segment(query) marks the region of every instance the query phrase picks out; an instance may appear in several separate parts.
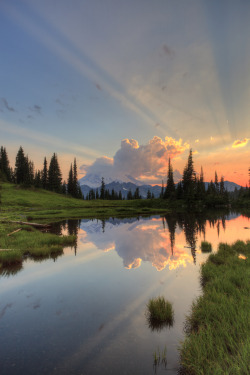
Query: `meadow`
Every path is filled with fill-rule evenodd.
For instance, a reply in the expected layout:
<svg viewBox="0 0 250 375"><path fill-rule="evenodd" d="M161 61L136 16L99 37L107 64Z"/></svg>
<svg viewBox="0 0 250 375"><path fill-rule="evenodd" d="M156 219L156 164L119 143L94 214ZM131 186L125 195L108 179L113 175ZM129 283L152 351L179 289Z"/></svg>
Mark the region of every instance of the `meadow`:
<svg viewBox="0 0 250 375"><path fill-rule="evenodd" d="M186 321L185 331L187 336L180 349L182 370L180 374L191 375L247 375L250 371L249 365L250 351L250 321L249 317L250 305L249 295L250 289L250 267L249 269L250 242L237 241L232 245L224 244L220 244L216 254L211 254L205 264L202 265L201 272L201 282L203 289L203 294L193 303L191 311Z"/></svg>

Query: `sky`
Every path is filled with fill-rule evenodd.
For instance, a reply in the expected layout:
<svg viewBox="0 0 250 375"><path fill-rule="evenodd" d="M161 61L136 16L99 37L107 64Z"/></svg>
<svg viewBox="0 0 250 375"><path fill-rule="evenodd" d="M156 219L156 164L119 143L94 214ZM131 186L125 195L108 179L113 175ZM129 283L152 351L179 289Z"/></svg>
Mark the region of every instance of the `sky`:
<svg viewBox="0 0 250 375"><path fill-rule="evenodd" d="M218 176L245 186L248 182L248 171L250 160L250 0L97 0L0 0L0 145L6 147L12 167L20 144L38 169L42 167L44 156L49 160L53 153L57 153L63 176L66 180L71 162L76 158L80 177L93 172L122 179L126 174L146 183L158 184L166 178L168 158L172 160L173 169L182 172L192 148L195 168L198 174L202 165L206 182L212 180L216 171Z"/></svg>

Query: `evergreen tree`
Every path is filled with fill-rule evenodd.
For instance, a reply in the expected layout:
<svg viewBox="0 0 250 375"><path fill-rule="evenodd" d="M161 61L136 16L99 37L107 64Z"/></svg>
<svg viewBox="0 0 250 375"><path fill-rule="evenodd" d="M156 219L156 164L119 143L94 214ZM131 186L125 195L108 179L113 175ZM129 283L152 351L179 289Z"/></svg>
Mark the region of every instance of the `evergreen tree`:
<svg viewBox="0 0 250 375"><path fill-rule="evenodd" d="M140 192L139 191L139 187L136 187L136 189L134 193L134 197L132 198L137 199L141 199Z"/></svg>
<svg viewBox="0 0 250 375"><path fill-rule="evenodd" d="M178 199L182 199L183 197L183 192L182 183L181 181L177 184L176 193L176 198Z"/></svg>
<svg viewBox="0 0 250 375"><path fill-rule="evenodd" d="M11 182L11 172L9 164L9 161L6 149L5 147L1 146L0 155L0 171L3 177L6 178L7 181Z"/></svg>
<svg viewBox="0 0 250 375"><path fill-rule="evenodd" d="M218 196L219 193L219 185L217 173L215 170L215 181L214 179L215 192Z"/></svg>
<svg viewBox="0 0 250 375"><path fill-rule="evenodd" d="M62 192L61 190L62 194L66 195L67 193L67 185L65 180L64 179L62 186Z"/></svg>
<svg viewBox="0 0 250 375"><path fill-rule="evenodd" d="M44 189L48 189L48 174L47 161L45 156L44 161L42 175L41 180L42 178L42 188Z"/></svg>
<svg viewBox="0 0 250 375"><path fill-rule="evenodd" d="M189 202L193 201L194 200L195 190L195 176L194 165L192 155L192 149L190 149L190 151L188 159L187 164L184 169L183 174L183 190L185 199Z"/></svg>
<svg viewBox="0 0 250 375"><path fill-rule="evenodd" d="M100 195L100 199L105 199L105 184L103 176L101 182Z"/></svg>
<svg viewBox="0 0 250 375"><path fill-rule="evenodd" d="M73 196L74 189L73 186L74 185L73 178L73 174L72 163L70 167L69 174L67 184L67 193L72 196Z"/></svg>
<svg viewBox="0 0 250 375"><path fill-rule="evenodd" d="M162 179L162 186L160 196L161 199L164 198L164 183Z"/></svg>
<svg viewBox="0 0 250 375"><path fill-rule="evenodd" d="M36 171L34 179L34 185L36 188L40 188L42 187L41 174L40 170L39 170L37 171Z"/></svg>
<svg viewBox="0 0 250 375"><path fill-rule="evenodd" d="M152 197L150 190L148 188L147 195L147 199L151 199Z"/></svg>
<svg viewBox="0 0 250 375"><path fill-rule="evenodd" d="M221 175L220 185L219 189L220 195L224 196L225 194L224 178L223 175L222 177Z"/></svg>
<svg viewBox="0 0 250 375"><path fill-rule="evenodd" d="M57 193L61 193L62 187L62 176L60 168L57 157L58 156L54 153L51 159L48 172L48 184L49 190L53 191Z"/></svg>
<svg viewBox="0 0 250 375"><path fill-rule="evenodd" d="M127 200L132 200L133 199L133 195L132 194L131 189L130 189L127 194Z"/></svg>
<svg viewBox="0 0 250 375"><path fill-rule="evenodd" d="M97 188L96 190L96 194L95 192L96 198L97 199L99 199L99 192Z"/></svg>
<svg viewBox="0 0 250 375"><path fill-rule="evenodd" d="M77 173L77 169L76 158L74 158L73 171L73 187L72 196L76 198L81 198L82 196L83 195L79 196L79 191Z"/></svg>
<svg viewBox="0 0 250 375"><path fill-rule="evenodd" d="M168 169L167 184L166 189L164 193L164 198L174 198L175 194L175 187L173 175L173 170L170 159L169 157Z"/></svg>
<svg viewBox="0 0 250 375"><path fill-rule="evenodd" d="M122 196L121 189L119 192L118 199L121 200L122 200Z"/></svg>
<svg viewBox="0 0 250 375"><path fill-rule="evenodd" d="M25 179L25 175L27 172L27 161L22 147L21 145L16 156L15 169L15 182L18 184L23 184Z"/></svg>

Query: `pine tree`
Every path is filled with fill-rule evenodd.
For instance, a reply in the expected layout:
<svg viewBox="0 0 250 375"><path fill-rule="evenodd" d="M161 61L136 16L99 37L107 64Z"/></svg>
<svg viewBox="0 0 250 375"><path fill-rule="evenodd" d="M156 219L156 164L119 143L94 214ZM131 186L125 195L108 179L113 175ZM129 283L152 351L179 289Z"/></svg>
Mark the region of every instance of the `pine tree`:
<svg viewBox="0 0 250 375"><path fill-rule="evenodd" d="M62 192L61 190L62 194L66 195L67 193L67 185L65 180L64 179L62 186Z"/></svg>
<svg viewBox="0 0 250 375"><path fill-rule="evenodd" d="M24 183L25 177L25 175L27 171L27 163L24 152L24 151L21 145L16 156L15 169L15 181L17 184L21 184Z"/></svg>
<svg viewBox="0 0 250 375"><path fill-rule="evenodd" d="M42 175L41 179L42 181L42 188L44 189L48 189L48 174L47 161L45 156L44 161Z"/></svg>
<svg viewBox="0 0 250 375"><path fill-rule="evenodd" d="M215 190L216 194L219 194L219 185L217 173L215 170L215 178L214 182Z"/></svg>
<svg viewBox="0 0 250 375"><path fill-rule="evenodd" d="M190 151L187 164L184 169L183 174L183 188L184 196L188 202L190 202L194 200L195 188L195 174L192 155L192 149L190 149Z"/></svg>
<svg viewBox="0 0 250 375"><path fill-rule="evenodd" d="M137 199L141 199L140 192L139 191L139 187L136 187L136 189L134 193L134 197L132 198Z"/></svg>
<svg viewBox="0 0 250 375"><path fill-rule="evenodd" d="M73 184L74 186L73 178L73 174L72 163L71 165L68 178L67 185L67 193L72 196L73 196L74 189Z"/></svg>
<svg viewBox="0 0 250 375"><path fill-rule="evenodd" d="M48 184L49 190L59 193L61 193L62 183L62 176L58 161L57 157L58 156L54 153L51 159L48 172Z"/></svg>
<svg viewBox="0 0 250 375"><path fill-rule="evenodd" d="M73 184L72 188L73 188L72 192L72 196L76 198L80 198L83 196L79 196L78 177L77 179L77 169L76 158L74 158L73 171Z"/></svg>
<svg viewBox="0 0 250 375"><path fill-rule="evenodd" d="M147 199L151 199L152 197L150 190L148 188L147 195Z"/></svg>
<svg viewBox="0 0 250 375"><path fill-rule="evenodd" d="M11 172L9 164L9 161L6 149L5 147L1 146L0 155L0 170L3 177L6 178L7 181L11 182Z"/></svg>
<svg viewBox="0 0 250 375"><path fill-rule="evenodd" d="M37 188L41 188L42 186L41 173L39 169L38 171L36 171L34 179L34 186Z"/></svg>
<svg viewBox="0 0 250 375"><path fill-rule="evenodd" d="M221 175L220 185L219 189L220 195L224 196L225 194L224 178L223 175L222 177Z"/></svg>
<svg viewBox="0 0 250 375"><path fill-rule="evenodd" d="M173 175L173 170L170 159L169 157L168 170L167 184L166 189L164 193L164 198L174 198L175 194L175 187Z"/></svg>
<svg viewBox="0 0 250 375"><path fill-rule="evenodd" d="M100 195L100 199L105 199L105 184L103 176L101 182Z"/></svg>

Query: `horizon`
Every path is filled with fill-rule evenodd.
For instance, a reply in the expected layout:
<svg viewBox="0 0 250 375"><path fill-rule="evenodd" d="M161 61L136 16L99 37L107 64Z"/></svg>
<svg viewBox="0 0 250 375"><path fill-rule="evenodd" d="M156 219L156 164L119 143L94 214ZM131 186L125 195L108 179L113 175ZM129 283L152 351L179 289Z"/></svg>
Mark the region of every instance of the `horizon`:
<svg viewBox="0 0 250 375"><path fill-rule="evenodd" d="M204 181L214 180L215 171L226 180L245 187L249 183L250 138L249 121L250 77L248 73L250 62L250 2L223 0L191 0L184 2L139 0L126 2L111 0L101 3L97 0L72 3L68 0L51 2L47 0L39 1L25 0L21 2L3 0L0 5L1 75L0 114L1 146L6 147L12 168L20 144L38 169L42 169L44 157L49 161L53 153L57 153L64 180L67 180L70 166L76 156L79 179L89 173L101 173L122 179L127 173L137 180L152 185L160 184L167 179L168 158L171 158L173 169L182 173L187 161L189 150L193 150L194 168L198 174L203 166Z"/></svg>

